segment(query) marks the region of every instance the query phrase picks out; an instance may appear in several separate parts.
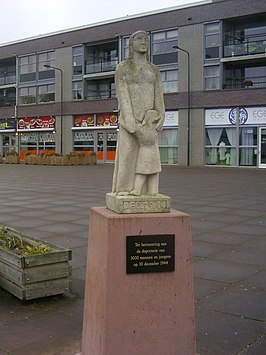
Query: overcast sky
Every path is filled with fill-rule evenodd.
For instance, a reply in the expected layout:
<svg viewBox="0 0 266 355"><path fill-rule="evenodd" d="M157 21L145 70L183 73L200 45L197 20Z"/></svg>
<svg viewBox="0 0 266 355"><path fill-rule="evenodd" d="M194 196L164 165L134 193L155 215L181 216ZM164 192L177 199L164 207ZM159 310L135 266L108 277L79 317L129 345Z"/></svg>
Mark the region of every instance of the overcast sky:
<svg viewBox="0 0 266 355"><path fill-rule="evenodd" d="M0 0L0 44L49 33L99 22L137 14L165 8L194 3L201 2L200 0L104 0L32 0Z"/></svg>

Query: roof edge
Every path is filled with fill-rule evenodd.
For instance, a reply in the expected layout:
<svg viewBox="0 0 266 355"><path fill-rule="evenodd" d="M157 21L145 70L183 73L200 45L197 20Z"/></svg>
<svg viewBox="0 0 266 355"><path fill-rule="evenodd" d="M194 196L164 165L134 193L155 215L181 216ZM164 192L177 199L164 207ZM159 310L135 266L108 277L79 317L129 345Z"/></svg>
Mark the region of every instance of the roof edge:
<svg viewBox="0 0 266 355"><path fill-rule="evenodd" d="M166 8L151 11L147 12L130 15L112 19L108 20L101 21L94 23L66 29L39 35L29 37L13 41L7 42L0 44L0 47L2 47L20 43L30 41L62 34L70 32L73 32L90 28L104 25L128 20L148 16L173 11L184 9L186 8L199 6L212 3L214 0L204 0L194 3L190 3L182 5Z"/></svg>

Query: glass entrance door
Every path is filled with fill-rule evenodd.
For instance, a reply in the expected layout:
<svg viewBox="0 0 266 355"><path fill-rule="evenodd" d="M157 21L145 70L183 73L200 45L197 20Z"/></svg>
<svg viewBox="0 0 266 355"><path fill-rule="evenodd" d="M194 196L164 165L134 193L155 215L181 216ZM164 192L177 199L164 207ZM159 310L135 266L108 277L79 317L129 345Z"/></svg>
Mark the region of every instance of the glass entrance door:
<svg viewBox="0 0 266 355"><path fill-rule="evenodd" d="M266 127L261 127L259 130L259 167L262 168L266 168Z"/></svg>
<svg viewBox="0 0 266 355"><path fill-rule="evenodd" d="M3 134L2 139L2 146L3 156L5 156L9 154L13 151L16 152L16 142L15 135L9 134Z"/></svg>
<svg viewBox="0 0 266 355"><path fill-rule="evenodd" d="M116 147L117 141L117 131L115 130L102 130L96 132L97 155L97 163L101 163L114 162L115 158Z"/></svg>

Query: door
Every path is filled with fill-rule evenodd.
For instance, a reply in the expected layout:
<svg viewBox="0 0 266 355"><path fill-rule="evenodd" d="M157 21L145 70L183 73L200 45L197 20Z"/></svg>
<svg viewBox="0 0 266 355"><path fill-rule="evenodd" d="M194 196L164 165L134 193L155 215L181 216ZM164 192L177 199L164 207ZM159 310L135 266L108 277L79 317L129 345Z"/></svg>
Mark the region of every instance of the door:
<svg viewBox="0 0 266 355"><path fill-rule="evenodd" d="M101 163L114 162L115 158L116 149L117 141L117 131L115 130L102 130L96 132L97 154L97 163Z"/></svg>
<svg viewBox="0 0 266 355"><path fill-rule="evenodd" d="M3 134L2 139L2 145L3 156L5 156L11 153L12 151L16 152L16 142L15 135L9 134Z"/></svg>
<svg viewBox="0 0 266 355"><path fill-rule="evenodd" d="M266 127L263 127L259 128L259 167L262 168L266 168Z"/></svg>

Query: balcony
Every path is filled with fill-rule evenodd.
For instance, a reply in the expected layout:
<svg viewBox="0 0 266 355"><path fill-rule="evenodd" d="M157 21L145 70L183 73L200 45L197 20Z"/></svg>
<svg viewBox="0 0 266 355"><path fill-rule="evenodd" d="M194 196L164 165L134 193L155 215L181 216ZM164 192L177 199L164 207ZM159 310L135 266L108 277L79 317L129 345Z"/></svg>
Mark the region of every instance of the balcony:
<svg viewBox="0 0 266 355"><path fill-rule="evenodd" d="M16 102L16 89L13 87L10 88L6 87L0 90L0 107L15 106Z"/></svg>
<svg viewBox="0 0 266 355"><path fill-rule="evenodd" d="M245 89L252 88L261 88L266 87L266 76L260 76L262 77L246 78L229 78L225 79L224 88L225 89L232 89L247 88Z"/></svg>
<svg viewBox="0 0 266 355"><path fill-rule="evenodd" d="M15 85L16 81L16 77L15 73L13 74L0 73L0 86L8 86L13 85L11 86Z"/></svg>
<svg viewBox="0 0 266 355"><path fill-rule="evenodd" d="M118 58L92 58L85 61L85 74L89 74L102 73L111 72L115 71L116 67L118 63Z"/></svg>
<svg viewBox="0 0 266 355"><path fill-rule="evenodd" d="M0 98L0 107L4 107L15 106L16 102L16 100L14 99L4 99Z"/></svg>
<svg viewBox="0 0 266 355"><path fill-rule="evenodd" d="M232 41L227 42L229 43L224 42L224 56L225 58L238 56L249 56L254 55L265 54L266 56L266 33L265 35L257 36L256 40L255 36L251 38L253 39L246 38L241 41L235 39L233 44Z"/></svg>

